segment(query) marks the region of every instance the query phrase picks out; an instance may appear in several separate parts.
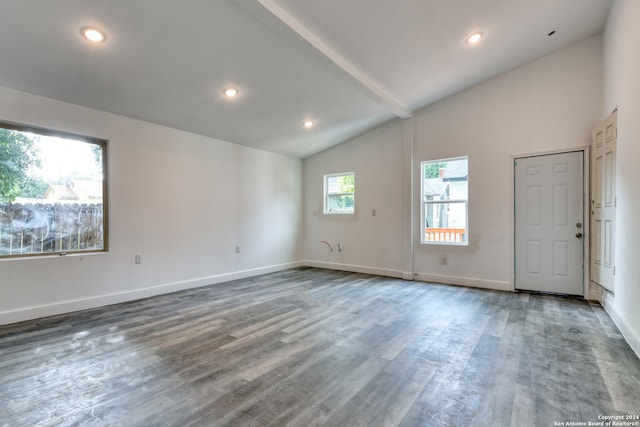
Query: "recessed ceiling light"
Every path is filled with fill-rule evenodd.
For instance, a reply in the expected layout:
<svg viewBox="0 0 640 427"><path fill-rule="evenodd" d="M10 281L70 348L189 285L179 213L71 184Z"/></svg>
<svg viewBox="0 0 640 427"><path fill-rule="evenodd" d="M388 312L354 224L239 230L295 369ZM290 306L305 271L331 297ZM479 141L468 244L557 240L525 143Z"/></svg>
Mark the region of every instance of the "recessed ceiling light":
<svg viewBox="0 0 640 427"><path fill-rule="evenodd" d="M306 120L303 125L304 125L305 128L310 128L314 126L314 122L311 120Z"/></svg>
<svg viewBox="0 0 640 427"><path fill-rule="evenodd" d="M87 27L82 27L80 31L82 36L88 40L92 42L99 43L105 41L107 37L105 32L95 27L91 27L85 26Z"/></svg>
<svg viewBox="0 0 640 427"><path fill-rule="evenodd" d="M235 97L239 93L237 89L230 87L231 88L226 88L223 92L224 95L231 98L231 97Z"/></svg>
<svg viewBox="0 0 640 427"><path fill-rule="evenodd" d="M478 32L471 35L466 39L466 43L469 44L474 44L480 41L480 40L483 36L483 34L479 32Z"/></svg>

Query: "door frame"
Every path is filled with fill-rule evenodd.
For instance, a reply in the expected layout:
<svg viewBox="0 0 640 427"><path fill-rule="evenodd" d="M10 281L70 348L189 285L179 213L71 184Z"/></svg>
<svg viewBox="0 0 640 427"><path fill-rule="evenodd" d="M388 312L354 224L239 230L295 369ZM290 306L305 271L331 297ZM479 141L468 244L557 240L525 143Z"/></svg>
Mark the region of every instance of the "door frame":
<svg viewBox="0 0 640 427"><path fill-rule="evenodd" d="M590 200L590 176L591 172L590 145L582 145L584 146L569 147L555 150L551 150L512 154L511 159L510 200L510 210L509 214L510 226L510 236L509 240L510 248L511 288L516 293L515 283L515 176L515 160L522 157L530 157L578 152L583 152L583 252L583 298L591 300L590 280L590 225L591 219L589 202Z"/></svg>

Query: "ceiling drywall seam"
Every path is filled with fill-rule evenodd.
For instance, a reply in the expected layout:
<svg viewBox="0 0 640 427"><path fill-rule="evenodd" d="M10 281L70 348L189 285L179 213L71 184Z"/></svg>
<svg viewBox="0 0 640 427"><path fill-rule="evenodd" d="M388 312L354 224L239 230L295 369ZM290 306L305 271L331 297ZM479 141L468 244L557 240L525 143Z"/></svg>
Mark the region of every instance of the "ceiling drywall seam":
<svg viewBox="0 0 640 427"><path fill-rule="evenodd" d="M370 95L382 102L391 113L402 119L407 119L412 117L411 109L399 101L377 82L331 47L307 28L299 21L273 0L234 0L248 11L252 9L248 3L257 3L297 35L303 39L311 46L324 56L334 63L354 80Z"/></svg>

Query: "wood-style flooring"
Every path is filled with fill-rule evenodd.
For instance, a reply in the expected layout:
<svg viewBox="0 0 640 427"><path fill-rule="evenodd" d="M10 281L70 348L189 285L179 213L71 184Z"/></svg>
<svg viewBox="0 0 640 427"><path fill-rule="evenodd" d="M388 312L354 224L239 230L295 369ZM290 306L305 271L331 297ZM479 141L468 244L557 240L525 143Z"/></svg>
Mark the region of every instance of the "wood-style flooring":
<svg viewBox="0 0 640 427"><path fill-rule="evenodd" d="M360 274L301 268L80 312L0 327L0 426L404 426L552 426L570 422L597 422L601 416L640 415L640 362L601 307L573 299L428 284Z"/></svg>

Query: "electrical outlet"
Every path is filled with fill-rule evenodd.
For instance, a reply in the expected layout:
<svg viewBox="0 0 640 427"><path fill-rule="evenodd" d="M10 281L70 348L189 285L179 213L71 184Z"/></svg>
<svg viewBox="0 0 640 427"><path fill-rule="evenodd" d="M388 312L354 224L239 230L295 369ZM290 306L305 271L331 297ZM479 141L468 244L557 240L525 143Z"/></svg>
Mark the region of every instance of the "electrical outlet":
<svg viewBox="0 0 640 427"><path fill-rule="evenodd" d="M240 252L240 247L238 246L235 247L235 251L238 255Z"/></svg>
<svg viewBox="0 0 640 427"><path fill-rule="evenodd" d="M135 264L141 264L142 262L142 258L141 254L135 254Z"/></svg>
<svg viewBox="0 0 640 427"><path fill-rule="evenodd" d="M448 263L447 256L443 255L441 258L441 264L442 266L446 266Z"/></svg>
<svg viewBox="0 0 640 427"><path fill-rule="evenodd" d="M371 214L371 215L375 217L376 215L376 209L372 209Z"/></svg>

